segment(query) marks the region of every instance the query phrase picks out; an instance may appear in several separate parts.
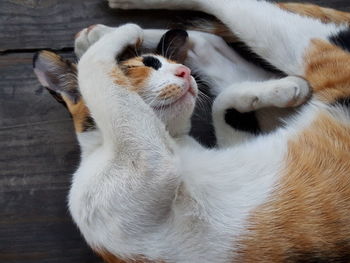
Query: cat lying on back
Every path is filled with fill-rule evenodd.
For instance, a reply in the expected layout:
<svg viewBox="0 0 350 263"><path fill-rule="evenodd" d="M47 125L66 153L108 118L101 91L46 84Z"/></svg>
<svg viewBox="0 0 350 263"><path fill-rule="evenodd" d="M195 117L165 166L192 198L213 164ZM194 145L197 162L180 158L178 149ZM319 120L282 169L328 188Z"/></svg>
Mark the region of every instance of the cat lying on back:
<svg viewBox="0 0 350 263"><path fill-rule="evenodd" d="M335 45L341 43L347 49L346 27L325 24L285 12L268 3L252 0L227 2L198 0L193 2L218 16L255 52L276 67L290 74L304 77L313 87L314 97L286 127L266 136L258 136L245 143L228 141L231 146L226 149L207 150L198 145L173 139L185 136L190 116L194 106L197 86L187 74L177 74L175 69L181 67L161 57L154 57L170 70L163 72L170 79L176 78L183 80L175 85L183 92L174 94L166 105L176 113L169 111L165 118L143 95L120 63L114 60L127 46L137 44L142 38L142 30L134 25L123 26L108 33L87 50L78 64L78 83L80 91L102 136L100 141L86 147L92 141L83 135L79 138L83 152L82 162L74 176L70 197L70 211L88 243L107 260L117 262L115 256L126 259L140 258L144 260L172 262L272 262L310 260L334 261L348 258L350 227L349 205L350 201L349 174L350 170L349 115L346 100L350 95L349 71L350 54ZM44 52L35 59L35 70L43 84L60 93L65 100L71 92L60 85L73 71L73 66ZM229 88L220 93L214 104L214 112L221 107L222 112L231 107L235 107L237 91ZM151 76L162 74L161 67L155 69L143 57L139 65L128 65L153 70ZM178 125L172 130L166 120L175 116ZM285 24L293 24L298 35L289 32ZM240 101L238 107L251 108L251 101L245 105ZM261 12L271 14L268 18L260 16ZM246 26L245 19L249 20L251 27ZM161 88L157 95L163 94ZM310 40L315 37L321 40ZM167 95L163 99L166 104Z"/></svg>

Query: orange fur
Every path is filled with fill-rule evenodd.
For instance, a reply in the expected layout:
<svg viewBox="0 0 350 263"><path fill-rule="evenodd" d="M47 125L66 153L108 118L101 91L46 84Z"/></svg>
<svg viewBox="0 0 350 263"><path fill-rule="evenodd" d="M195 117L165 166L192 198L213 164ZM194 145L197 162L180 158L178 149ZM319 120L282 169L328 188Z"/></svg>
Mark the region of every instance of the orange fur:
<svg viewBox="0 0 350 263"><path fill-rule="evenodd" d="M83 100L81 99L76 103L74 103L66 97L63 95L62 97L67 105L68 109L72 116L75 129L76 132L79 133L84 132L86 128L86 122L87 118L91 115Z"/></svg>
<svg viewBox="0 0 350 263"><path fill-rule="evenodd" d="M182 92L182 88L176 85L167 85L162 91L159 96L162 99L169 99L169 98L178 96Z"/></svg>
<svg viewBox="0 0 350 263"><path fill-rule="evenodd" d="M148 67L144 66L143 62L141 57L137 57L128 60L122 63L121 64L120 66L125 75L128 79L130 83L130 90L138 92L142 90L146 81L151 73L152 69Z"/></svg>
<svg viewBox="0 0 350 263"><path fill-rule="evenodd" d="M341 24L345 23L350 25L350 14L346 12L339 11L334 9L321 7L313 4L288 3L278 3L279 7L288 11L302 15L319 19L323 22L327 23L332 22L337 24Z"/></svg>
<svg viewBox="0 0 350 263"><path fill-rule="evenodd" d="M128 71L127 76L128 76L131 83L132 83L132 88L130 89L137 92L140 91L144 86L144 85L148 78L151 73L151 69L147 67L136 67L134 68L130 68Z"/></svg>
<svg viewBox="0 0 350 263"><path fill-rule="evenodd" d="M123 87L128 87L130 86L130 82L128 78L124 75L123 71L118 67L116 67L112 69L112 70L109 74L109 75L112 79L114 83Z"/></svg>
<svg viewBox="0 0 350 263"><path fill-rule="evenodd" d="M268 202L256 210L249 219L248 232L242 239L238 247L240 258L237 262L294 262L313 259L313 262L347 262L350 258L350 187L350 142L349 138L350 126L343 125L326 113L318 116L317 120L293 140L289 142L289 153L287 159L287 163L284 174Z"/></svg>
<svg viewBox="0 0 350 263"><path fill-rule="evenodd" d="M335 46L325 41L319 40L313 40L312 45L305 58L306 64L306 69L305 76L312 87L316 96L322 100L330 103L334 102L338 99L350 97L350 54Z"/></svg>

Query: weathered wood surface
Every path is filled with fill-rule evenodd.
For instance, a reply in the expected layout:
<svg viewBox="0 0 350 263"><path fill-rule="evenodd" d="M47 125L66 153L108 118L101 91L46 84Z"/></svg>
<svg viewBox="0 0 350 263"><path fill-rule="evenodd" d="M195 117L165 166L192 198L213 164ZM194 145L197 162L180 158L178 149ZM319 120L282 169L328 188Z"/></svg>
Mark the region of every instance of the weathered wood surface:
<svg viewBox="0 0 350 263"><path fill-rule="evenodd" d="M86 246L68 214L66 201L71 175L79 161L79 153L70 118L65 109L55 102L48 93L40 87L32 72L31 60L33 55L32 50L47 48L59 50L72 47L72 40L75 33L85 26L96 23L115 25L127 22L135 22L147 27L165 27L182 15L189 17L191 13L173 12L136 11L122 12L109 10L105 2L100 0L0 0L0 51L8 51L0 55L0 263L43 263L47 262L56 263L100 262ZM350 11L350 2L346 0L314 0L315 3ZM71 52L64 52L64 56L73 57Z"/></svg>
<svg viewBox="0 0 350 263"><path fill-rule="evenodd" d="M162 12L142 11L119 11L108 9L107 1L101 0L29 0L25 1L21 0L1 0L0 5L0 51L8 50L45 48L60 49L66 47L71 47L73 38L76 33L83 28L92 24L98 24L117 25L129 22L135 22L147 28L164 28L178 18L183 17L189 17L190 12L172 12L166 11Z"/></svg>

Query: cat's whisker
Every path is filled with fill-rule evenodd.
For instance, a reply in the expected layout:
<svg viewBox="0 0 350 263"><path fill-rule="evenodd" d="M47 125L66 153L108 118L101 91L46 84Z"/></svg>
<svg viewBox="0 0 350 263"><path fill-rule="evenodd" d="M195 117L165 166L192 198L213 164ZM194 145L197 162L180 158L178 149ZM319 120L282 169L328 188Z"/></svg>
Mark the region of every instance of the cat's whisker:
<svg viewBox="0 0 350 263"><path fill-rule="evenodd" d="M168 56L168 52L171 47L171 46L175 40L177 38L173 38L175 39L172 39L167 48L165 56L166 57L170 59L171 59L171 56Z"/></svg>

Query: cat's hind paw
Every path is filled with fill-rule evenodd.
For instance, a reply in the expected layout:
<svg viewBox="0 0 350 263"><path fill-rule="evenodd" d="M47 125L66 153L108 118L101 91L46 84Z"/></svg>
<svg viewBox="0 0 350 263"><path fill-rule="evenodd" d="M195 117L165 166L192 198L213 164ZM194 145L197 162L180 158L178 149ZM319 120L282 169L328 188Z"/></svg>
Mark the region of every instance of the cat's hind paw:
<svg viewBox="0 0 350 263"><path fill-rule="evenodd" d="M222 91L216 99L214 103L220 109L226 109L233 108L242 113L254 111L259 109L271 107L286 108L299 106L308 100L311 94L311 90L308 84L304 79L297 77L287 77L281 79L262 82L249 82L232 85L232 86Z"/></svg>
<svg viewBox="0 0 350 263"><path fill-rule="evenodd" d="M285 78L278 81L269 89L267 91L262 98L264 106L265 107L269 106L283 108L291 107L295 107L299 106L305 102L309 99L311 92L308 82L303 79L299 77L290 76Z"/></svg>
<svg viewBox="0 0 350 263"><path fill-rule="evenodd" d="M304 79L298 77L291 76L277 80L268 81L260 83L255 88L251 87L247 88L247 93L242 89L238 93L242 94L236 100L235 107L238 111L242 112L246 112L253 111L264 108L273 107L282 108L295 107L299 106L308 100L310 96L311 92L310 88L308 84Z"/></svg>

